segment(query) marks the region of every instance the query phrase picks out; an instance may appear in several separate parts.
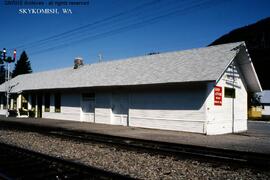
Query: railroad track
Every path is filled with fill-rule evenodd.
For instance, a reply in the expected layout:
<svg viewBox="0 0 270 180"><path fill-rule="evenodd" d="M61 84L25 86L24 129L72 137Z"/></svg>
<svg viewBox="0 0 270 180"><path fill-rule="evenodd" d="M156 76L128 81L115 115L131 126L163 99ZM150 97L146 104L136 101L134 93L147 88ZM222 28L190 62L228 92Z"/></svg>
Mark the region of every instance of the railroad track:
<svg viewBox="0 0 270 180"><path fill-rule="evenodd" d="M77 141L96 142L115 145L124 148L131 148L133 149L147 151L151 153L160 153L168 155L180 156L186 158L192 158L201 159L209 161L222 161L230 163L252 166L256 168L262 168L268 170L270 169L270 155L252 152L237 151L233 150L221 149L206 147L191 145L177 144L165 142L152 141L148 140L130 138L126 137L121 137L109 135L95 133L91 133L82 131L75 131L52 127L47 127L36 125L13 122L1 122L0 127L3 127L42 133L46 135L54 136L62 138L73 139Z"/></svg>
<svg viewBox="0 0 270 180"><path fill-rule="evenodd" d="M130 179L129 177L106 171L92 167L54 157L48 156L43 154L6 144L0 143L0 179L21 179L19 180L28 179L48 179L52 180L54 179L58 180L67 179L78 179L82 180L87 179Z"/></svg>

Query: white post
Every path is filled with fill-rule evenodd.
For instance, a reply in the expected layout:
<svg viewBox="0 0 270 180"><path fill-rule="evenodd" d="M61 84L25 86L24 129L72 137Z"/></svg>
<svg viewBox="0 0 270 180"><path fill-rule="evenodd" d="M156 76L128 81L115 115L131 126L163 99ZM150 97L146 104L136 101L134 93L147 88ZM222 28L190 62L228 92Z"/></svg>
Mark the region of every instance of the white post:
<svg viewBox="0 0 270 180"><path fill-rule="evenodd" d="M45 94L40 95L42 96L41 100L42 98L42 106L41 111L44 112L45 112Z"/></svg>
<svg viewBox="0 0 270 180"><path fill-rule="evenodd" d="M10 109L13 109L14 108L13 104L14 106L14 101L12 97L10 100Z"/></svg>
<svg viewBox="0 0 270 180"><path fill-rule="evenodd" d="M50 112L54 112L55 111L54 98L54 94L50 94Z"/></svg>
<svg viewBox="0 0 270 180"><path fill-rule="evenodd" d="M28 97L28 101L27 99L28 106L28 110L31 110L32 108L32 103L31 105L32 100L32 96L29 92Z"/></svg>
<svg viewBox="0 0 270 180"><path fill-rule="evenodd" d="M35 98L35 116L37 119L38 115L38 95L36 93Z"/></svg>
<svg viewBox="0 0 270 180"><path fill-rule="evenodd" d="M9 75L10 77L9 70L9 63L7 63L7 104L6 117L10 116L9 115L9 111L8 111L10 106L9 105L9 95L10 91L9 93L10 90L9 77L10 79Z"/></svg>
<svg viewBox="0 0 270 180"><path fill-rule="evenodd" d="M18 112L21 107L21 95L20 93L17 97L17 110Z"/></svg>

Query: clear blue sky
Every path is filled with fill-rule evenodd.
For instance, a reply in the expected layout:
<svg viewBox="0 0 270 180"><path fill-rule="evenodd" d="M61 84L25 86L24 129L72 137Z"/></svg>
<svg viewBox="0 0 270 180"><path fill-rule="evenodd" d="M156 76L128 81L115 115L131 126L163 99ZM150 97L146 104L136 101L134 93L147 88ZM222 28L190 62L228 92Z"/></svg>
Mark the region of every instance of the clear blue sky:
<svg viewBox="0 0 270 180"><path fill-rule="evenodd" d="M227 0L219 1L203 0L204 4L200 6L201 1L191 0L89 0L89 6L83 6L79 7L71 6L62 6L58 7L54 6L11 6L4 5L4 0L1 0L0 8L1 26L1 35L0 48L7 47L10 54L14 47L24 46L18 49L18 57L24 49L29 56L32 66L34 72L71 66L73 65L74 57L79 56L83 57L86 64L94 63L98 61L98 54L102 53L105 61L130 57L144 55L150 52L163 52L187 49L201 47L207 45L220 36L236 28L244 26L270 16L270 0ZM18 13L19 8L58 8L59 11L63 8L70 8L73 13L68 15L67 14L49 15L42 14L36 15L31 14L23 15ZM37 43L33 45L32 43L88 24L92 24L86 28L63 37L58 35L55 39L51 39L44 44ZM179 12L166 17L166 13L175 11ZM153 18L158 21L153 22L146 21ZM120 32L119 28L128 27ZM113 17L106 20L104 22L104 18Z"/></svg>

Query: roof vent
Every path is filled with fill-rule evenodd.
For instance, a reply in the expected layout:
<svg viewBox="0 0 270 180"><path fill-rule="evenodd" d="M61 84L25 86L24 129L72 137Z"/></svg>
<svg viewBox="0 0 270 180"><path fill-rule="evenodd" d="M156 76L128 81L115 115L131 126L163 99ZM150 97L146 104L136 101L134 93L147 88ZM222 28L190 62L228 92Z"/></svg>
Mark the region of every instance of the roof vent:
<svg viewBox="0 0 270 180"><path fill-rule="evenodd" d="M74 61L74 69L78 69L79 67L83 66L83 58L79 57L76 57Z"/></svg>

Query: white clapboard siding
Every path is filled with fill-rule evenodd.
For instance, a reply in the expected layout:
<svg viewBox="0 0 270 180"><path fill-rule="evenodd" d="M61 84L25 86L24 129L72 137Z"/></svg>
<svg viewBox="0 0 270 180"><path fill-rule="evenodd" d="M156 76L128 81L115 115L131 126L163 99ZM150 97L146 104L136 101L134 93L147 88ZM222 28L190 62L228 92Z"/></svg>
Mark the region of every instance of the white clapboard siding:
<svg viewBox="0 0 270 180"><path fill-rule="evenodd" d="M243 77L238 67L234 70L235 82L235 95L237 97L233 99L224 97L225 86L231 88L233 87L230 81L231 70L229 66L228 68L222 76L216 85L222 87L222 106L214 106L214 89L215 83L209 83L208 90L209 94L206 103L206 109L207 123L206 125L207 131L206 133L210 135L217 134L221 134L235 132L239 132L247 130L247 93ZM233 106L234 108L234 120L233 117Z"/></svg>
<svg viewBox="0 0 270 180"><path fill-rule="evenodd" d="M162 119L150 118L142 118L144 117L138 118L134 117L130 117L130 126L132 126L148 128L160 129L167 130L184 131L189 132L203 133L204 131L204 121L199 121L179 120Z"/></svg>
<svg viewBox="0 0 270 180"><path fill-rule="evenodd" d="M120 125L127 126L128 122L127 123L128 119L128 115L126 114L116 114L112 113L111 122L111 124L116 125Z"/></svg>
<svg viewBox="0 0 270 180"><path fill-rule="evenodd" d="M129 112L129 116L131 117L135 117L139 118L142 117L151 118L162 119L167 120L165 119L176 120L183 120L200 121L204 121L205 117L204 110L203 108L199 110L160 110L142 109L130 109Z"/></svg>
<svg viewBox="0 0 270 180"><path fill-rule="evenodd" d="M65 120L80 121L80 114L76 113L60 112L62 113L48 112L43 112L42 116L43 118L56 119L61 120Z"/></svg>
<svg viewBox="0 0 270 180"><path fill-rule="evenodd" d="M248 97L247 90L244 78L238 67L237 70L239 73L241 78L237 79L237 83L239 86L240 87L236 88L236 97L234 103L235 110L234 111L234 132L239 132L246 131L247 129L248 110Z"/></svg>
<svg viewBox="0 0 270 180"><path fill-rule="evenodd" d="M199 88L187 90L168 91L150 92L132 93L130 96L129 123L130 126L161 129L172 130L184 131L195 132L203 133L204 129L205 114L204 107L205 94L206 88L203 87Z"/></svg>
<svg viewBox="0 0 270 180"><path fill-rule="evenodd" d="M129 93L125 92L113 92L112 95L111 108L112 106L112 113L111 124L116 125L122 125L126 126L128 125L127 120L128 122L128 113L130 105L129 100Z"/></svg>
<svg viewBox="0 0 270 180"><path fill-rule="evenodd" d="M112 116L111 107L111 93L96 93L96 99L95 116L95 123L111 124L111 114Z"/></svg>
<svg viewBox="0 0 270 180"><path fill-rule="evenodd" d="M95 123L110 124L111 124L111 109L107 108L95 108Z"/></svg>
<svg viewBox="0 0 270 180"><path fill-rule="evenodd" d="M86 122L94 122L94 113L81 113L81 121Z"/></svg>
<svg viewBox="0 0 270 180"><path fill-rule="evenodd" d="M61 95L61 111L60 113L56 113L54 107L54 98L52 96L51 98L50 112L43 112L42 115L43 118L61 119L65 120L69 120L80 121L81 108L80 105L80 95L81 94L63 93ZM53 94L50 95L53 96L55 95Z"/></svg>

